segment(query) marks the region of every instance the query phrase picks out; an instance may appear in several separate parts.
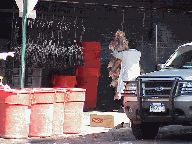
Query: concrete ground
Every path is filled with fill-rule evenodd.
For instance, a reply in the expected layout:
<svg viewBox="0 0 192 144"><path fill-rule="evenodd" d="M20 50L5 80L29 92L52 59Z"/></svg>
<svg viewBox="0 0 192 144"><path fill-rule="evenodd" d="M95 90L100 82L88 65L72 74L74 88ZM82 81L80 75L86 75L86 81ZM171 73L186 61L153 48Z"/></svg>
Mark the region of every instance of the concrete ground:
<svg viewBox="0 0 192 144"><path fill-rule="evenodd" d="M83 119L82 124L81 133L77 134L65 134L57 136L45 137L46 138L34 137L30 137L27 139L10 139L0 138L0 143L40 143L43 141L49 141L48 143L53 139L55 140L60 139L75 138L81 136L85 136L91 134L94 136L92 137L97 137L99 133L105 133L111 131L115 130L113 129L118 129L121 127L121 123L124 122L125 124L125 125L129 123L129 119L127 117L125 113L121 112L105 112L95 111L92 111L88 112L83 112ZM114 126L116 127L112 128L98 127L94 127L90 126L90 114L105 115L113 115L114 117Z"/></svg>
<svg viewBox="0 0 192 144"><path fill-rule="evenodd" d="M105 112L94 111L90 112L84 112L84 114L82 126L82 134L89 134L94 133L107 132L111 129L113 128L97 127L91 127L90 124L90 114L105 115L113 115L114 117L114 127L118 127L123 121L126 124L128 124L130 121L127 117L125 113L115 112Z"/></svg>
<svg viewBox="0 0 192 144"><path fill-rule="evenodd" d="M0 138L0 143L4 143L9 144L14 143L19 144L23 144L23 143L27 144L31 143L46 144L85 144L89 143L100 144L155 144L175 144L192 143L192 139L191 135L192 131L192 126L175 126L177 125L163 127L159 129L159 131L155 139L149 140L138 140L134 137L131 129L129 126L129 120L126 116L125 113L115 112L106 112L93 111L89 112L85 112L83 113L83 117L82 130L80 134L65 134L57 136L45 137L46 138L33 137L26 139L6 139ZM104 114L107 115L114 115L114 123L115 127L113 128L97 127L91 127L90 124L90 114L96 114L100 115ZM121 127L123 125L118 125L122 123L122 122L126 123Z"/></svg>

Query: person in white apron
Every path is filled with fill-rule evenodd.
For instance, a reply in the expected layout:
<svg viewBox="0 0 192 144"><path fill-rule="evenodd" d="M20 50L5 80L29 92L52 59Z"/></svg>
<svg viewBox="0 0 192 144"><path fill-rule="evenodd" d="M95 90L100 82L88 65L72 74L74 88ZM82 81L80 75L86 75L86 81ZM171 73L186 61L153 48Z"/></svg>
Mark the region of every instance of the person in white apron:
<svg viewBox="0 0 192 144"><path fill-rule="evenodd" d="M133 48L129 43L129 47L130 49L126 48L126 50L119 52L116 50L114 50L113 54L114 56L122 61L121 63L121 67L120 74L118 80L117 93L118 91L119 100L121 97L121 93L123 93L125 85L126 84L122 81L135 81L135 80L140 74L140 65L139 63L141 55L141 52L136 50L137 49L132 49Z"/></svg>

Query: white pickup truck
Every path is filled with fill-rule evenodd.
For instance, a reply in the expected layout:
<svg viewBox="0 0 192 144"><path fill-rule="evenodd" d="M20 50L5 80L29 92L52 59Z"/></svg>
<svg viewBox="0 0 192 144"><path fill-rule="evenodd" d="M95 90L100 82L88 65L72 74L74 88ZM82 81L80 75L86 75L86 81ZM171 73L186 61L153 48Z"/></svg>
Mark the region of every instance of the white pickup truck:
<svg viewBox="0 0 192 144"><path fill-rule="evenodd" d="M159 70L139 76L136 81L130 82L126 82L126 87L124 93L124 108L126 113L128 117L131 121L131 125L132 131L134 135L137 139L151 139L155 138L158 132L159 127L169 125L192 125L192 43L188 43L178 47L174 53L170 57L165 64L159 64Z"/></svg>

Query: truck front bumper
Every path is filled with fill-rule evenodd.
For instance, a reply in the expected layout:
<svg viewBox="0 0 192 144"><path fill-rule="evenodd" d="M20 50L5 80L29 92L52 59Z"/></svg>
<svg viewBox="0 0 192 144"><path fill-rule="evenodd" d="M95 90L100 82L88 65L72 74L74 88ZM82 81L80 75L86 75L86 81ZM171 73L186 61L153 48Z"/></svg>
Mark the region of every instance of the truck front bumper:
<svg viewBox="0 0 192 144"><path fill-rule="evenodd" d="M142 99L142 112L143 113L139 114L138 103L138 98L134 95L124 95L124 104L125 112L128 118L133 121L150 122L169 123L173 124L190 123L192 122L192 102L190 97L188 97L188 99L185 97L175 98L174 101L174 109L175 107L173 114L171 111L171 107L168 97L167 99L163 98L155 99ZM153 113L149 112L149 105L152 103L161 103L165 104L166 110L166 112ZM187 101L182 101L185 99Z"/></svg>

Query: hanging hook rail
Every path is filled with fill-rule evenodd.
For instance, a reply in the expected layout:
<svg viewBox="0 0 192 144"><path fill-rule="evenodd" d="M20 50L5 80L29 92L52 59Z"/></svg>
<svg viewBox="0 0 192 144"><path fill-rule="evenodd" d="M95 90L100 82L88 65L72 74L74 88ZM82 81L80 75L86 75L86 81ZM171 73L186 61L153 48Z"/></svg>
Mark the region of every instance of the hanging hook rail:
<svg viewBox="0 0 192 144"><path fill-rule="evenodd" d="M124 18L124 10L122 10L123 16L123 20L121 24L122 28L122 32L123 30Z"/></svg>
<svg viewBox="0 0 192 144"><path fill-rule="evenodd" d="M76 18L74 22L76 24L74 25L75 31L75 42L76 40L76 32L77 28L76 30L77 19L77 15Z"/></svg>
<svg viewBox="0 0 192 144"><path fill-rule="evenodd" d="M144 27L145 18L145 14L144 12L143 23L143 29Z"/></svg>
<svg viewBox="0 0 192 144"><path fill-rule="evenodd" d="M81 44L75 42L78 40L78 31L81 36L79 41L82 41L82 35L84 34L85 28L83 25L83 19L79 21L78 17L78 15L73 18L73 22L68 21L69 19L66 22L66 18L64 15L60 17L58 17L54 14L55 15L47 15L39 13L37 19L35 20L28 20L28 26L31 31L28 35L27 43L26 48L26 65L30 67L34 67L59 68L75 67L79 65L83 66L83 54L82 50L83 48ZM15 46L15 52L16 54L14 62L19 64L21 57L21 48L19 45ZM64 38L62 36L62 32L63 32L69 35L69 31L73 33L73 37L68 38L70 39ZM33 32L37 32L34 34L38 34L37 37L33 37ZM80 27L78 24L78 21L80 23ZM15 23L15 28L17 28L17 26ZM74 26L74 30L73 28L69 26ZM74 9L74 12L76 12L76 9ZM74 42L71 40L74 39ZM60 36L61 33L61 38Z"/></svg>

